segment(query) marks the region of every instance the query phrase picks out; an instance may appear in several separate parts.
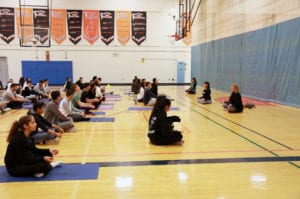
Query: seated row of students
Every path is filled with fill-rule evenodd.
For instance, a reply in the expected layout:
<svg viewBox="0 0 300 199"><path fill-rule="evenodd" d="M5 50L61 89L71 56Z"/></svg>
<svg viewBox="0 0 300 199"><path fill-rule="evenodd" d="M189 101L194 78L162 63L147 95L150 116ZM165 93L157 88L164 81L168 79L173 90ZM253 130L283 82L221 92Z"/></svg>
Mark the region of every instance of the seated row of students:
<svg viewBox="0 0 300 199"><path fill-rule="evenodd" d="M243 111L243 106L242 99L241 95L239 91L239 87L235 84L234 83L231 87L231 94L228 101L223 102L223 108L229 112L230 113L238 113ZM197 101L202 104L211 104L211 96L210 83L206 81L203 83L203 87L202 96L197 98ZM196 94L196 88L197 82L196 78L192 78L191 87L185 91L189 93L190 94Z"/></svg>
<svg viewBox="0 0 300 199"><path fill-rule="evenodd" d="M137 94L136 99L136 101L145 103L143 104L147 106L152 106L155 104L158 94L158 80L155 78L153 78L153 80L152 85L150 82L146 82L146 80L144 79L140 80L136 75L135 78L133 81L134 82L132 86L133 90L134 88L134 93ZM138 86L138 87L135 86L139 85ZM135 85L136 84L138 85Z"/></svg>
<svg viewBox="0 0 300 199"><path fill-rule="evenodd" d="M135 93L133 94L138 94L142 91L140 91L141 87L144 88L145 88L146 80L144 79L140 79L136 76L135 76L132 83L131 88L131 92ZM153 94L158 95L158 82L157 78L153 78L152 80L152 84L151 91Z"/></svg>

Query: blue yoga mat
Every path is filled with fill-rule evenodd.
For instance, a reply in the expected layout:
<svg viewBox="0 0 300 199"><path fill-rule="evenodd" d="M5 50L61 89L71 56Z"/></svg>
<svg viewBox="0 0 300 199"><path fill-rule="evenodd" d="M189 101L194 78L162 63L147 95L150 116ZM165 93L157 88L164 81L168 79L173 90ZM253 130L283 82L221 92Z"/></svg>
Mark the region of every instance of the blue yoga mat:
<svg viewBox="0 0 300 199"><path fill-rule="evenodd" d="M154 108L152 107L129 107L128 110L151 110ZM171 107L170 110L179 110L179 108L177 107Z"/></svg>
<svg viewBox="0 0 300 199"><path fill-rule="evenodd" d="M40 178L32 177L16 177L10 176L7 172L5 167L4 166L0 166L0 183L13 182L18 182L39 181L51 181L72 180L86 180L97 179L98 177L99 164L98 163L94 163L82 164L75 163L73 164L63 164L62 166L54 168L46 175Z"/></svg>
<svg viewBox="0 0 300 199"><path fill-rule="evenodd" d="M115 118L114 117L110 117L104 118L106 117L102 117L98 118L90 118L89 122L114 122L115 120Z"/></svg>
<svg viewBox="0 0 300 199"><path fill-rule="evenodd" d="M97 111L99 112L92 112L93 114L98 115L105 115L105 112L101 112Z"/></svg>

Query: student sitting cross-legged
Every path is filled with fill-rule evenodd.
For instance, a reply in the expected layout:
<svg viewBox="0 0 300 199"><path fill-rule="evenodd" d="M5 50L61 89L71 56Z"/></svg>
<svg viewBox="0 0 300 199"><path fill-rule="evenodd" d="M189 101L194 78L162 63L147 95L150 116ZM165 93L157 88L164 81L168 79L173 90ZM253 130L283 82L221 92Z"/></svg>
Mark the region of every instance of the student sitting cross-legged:
<svg viewBox="0 0 300 199"><path fill-rule="evenodd" d="M157 95L153 94L151 91L152 86L150 82L146 82L146 86L144 92L144 97L143 99L144 105L148 106L152 106L156 103L157 97Z"/></svg>
<svg viewBox="0 0 300 199"><path fill-rule="evenodd" d="M231 87L231 90L232 92L229 98L229 101L225 101L223 104L223 108L224 108L230 113L239 113L243 111L243 106L242 99L241 95L239 91L239 87L237 85L233 84Z"/></svg>
<svg viewBox="0 0 300 199"><path fill-rule="evenodd" d="M202 96L198 98L198 102L202 104L211 104L211 93L210 86L209 82L205 81L203 84L204 90L203 88Z"/></svg>
<svg viewBox="0 0 300 199"><path fill-rule="evenodd" d="M34 138L34 143L42 143L40 142L46 143L51 140L55 142L56 143L60 141L55 137L61 137L64 132L64 130L60 127L46 120L42 115L44 113L45 109L45 105L43 102L39 101L34 104L32 109L29 110L27 114L33 116L37 124L37 129L30 135Z"/></svg>
<svg viewBox="0 0 300 199"><path fill-rule="evenodd" d="M197 86L197 81L195 77L193 77L191 81L190 88L184 91L187 93L190 94L196 94Z"/></svg>
<svg viewBox="0 0 300 199"><path fill-rule="evenodd" d="M22 96L18 95L16 92L17 89L18 91L18 84L13 83L10 85L10 89L9 89L3 93L3 100L7 102L7 107L14 109L18 109L22 108L23 103L27 100Z"/></svg>
<svg viewBox="0 0 300 199"><path fill-rule="evenodd" d="M58 105L61 100L61 96L59 91L53 91L51 94L52 99L46 106L44 116L46 120L57 125L66 131L74 131L73 119L65 116L59 110L59 105Z"/></svg>
<svg viewBox="0 0 300 199"><path fill-rule="evenodd" d="M182 139L182 135L180 131L178 131L174 130L173 122L179 122L182 120L177 116L173 116L167 117L167 113L170 109L171 105L171 101L165 96L159 96L153 108L151 115L150 114L149 125L148 136L151 142L152 143L156 145L182 144L183 143Z"/></svg>
<svg viewBox="0 0 300 199"><path fill-rule="evenodd" d="M83 121L85 117L85 114L83 110L80 110L73 106L72 102L73 96L75 91L72 89L68 89L66 92L66 97L60 102L59 109L62 114L67 117L71 117L74 121Z"/></svg>
<svg viewBox="0 0 300 199"><path fill-rule="evenodd" d="M7 138L8 144L5 156L5 165L7 170L10 175L15 176L32 176L41 177L51 171L51 169L61 164L61 162L53 162L53 155L57 155L59 151L58 150L42 149L36 148L35 144L30 136L32 132L36 130L37 126L34 119L33 115L29 115L25 116L22 116L19 120L14 122L10 130Z"/></svg>
<svg viewBox="0 0 300 199"><path fill-rule="evenodd" d="M101 104L101 100L100 100L94 96L92 96L90 95L94 92L92 91L91 90L91 84L89 83L85 83L84 85L84 89L82 93L81 92L81 96L80 101L86 103L93 104L96 108Z"/></svg>
<svg viewBox="0 0 300 199"><path fill-rule="evenodd" d="M90 110L93 109L95 109L95 106L94 105L90 103L86 103L81 101L81 91L79 86L77 85L79 84L73 84L71 87L71 89L75 90L75 92L72 99L72 103L75 108L82 110L87 114L91 114Z"/></svg>

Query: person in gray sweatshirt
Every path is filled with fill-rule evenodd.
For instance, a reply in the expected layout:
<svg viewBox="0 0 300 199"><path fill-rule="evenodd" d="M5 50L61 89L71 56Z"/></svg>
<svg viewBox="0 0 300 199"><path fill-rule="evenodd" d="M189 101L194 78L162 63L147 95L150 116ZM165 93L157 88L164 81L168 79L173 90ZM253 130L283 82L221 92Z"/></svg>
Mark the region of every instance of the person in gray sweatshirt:
<svg viewBox="0 0 300 199"><path fill-rule="evenodd" d="M59 91L54 91L51 93L51 97L52 99L46 106L44 116L46 120L57 125L63 129L65 131L75 131L75 129L73 123L73 119L69 117L64 116L60 111L59 108L59 104L61 100L61 96Z"/></svg>

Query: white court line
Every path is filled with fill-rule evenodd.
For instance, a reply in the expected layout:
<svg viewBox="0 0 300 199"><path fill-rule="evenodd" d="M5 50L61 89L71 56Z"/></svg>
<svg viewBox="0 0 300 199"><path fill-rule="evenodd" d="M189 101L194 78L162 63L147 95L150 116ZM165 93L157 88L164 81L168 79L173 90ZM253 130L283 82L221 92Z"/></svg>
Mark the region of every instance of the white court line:
<svg viewBox="0 0 300 199"><path fill-rule="evenodd" d="M84 155L82 159L81 164L85 164L89 149L90 149L91 144L94 133L94 125L92 129L90 132L89 136L85 150ZM78 190L79 188L80 182L81 181L77 180L74 185L73 190L71 194L70 199L76 199L77 197Z"/></svg>

